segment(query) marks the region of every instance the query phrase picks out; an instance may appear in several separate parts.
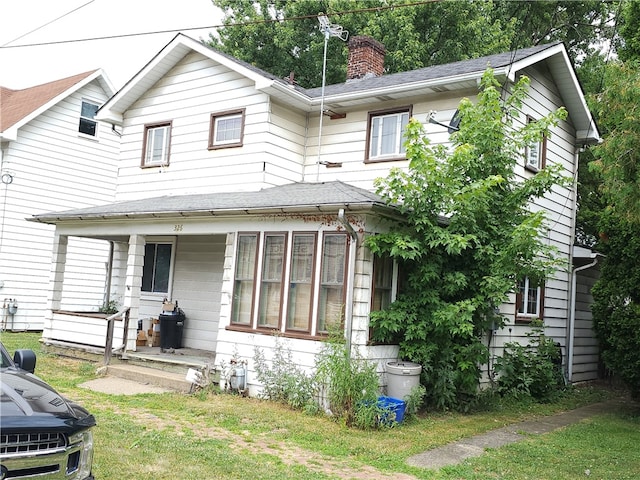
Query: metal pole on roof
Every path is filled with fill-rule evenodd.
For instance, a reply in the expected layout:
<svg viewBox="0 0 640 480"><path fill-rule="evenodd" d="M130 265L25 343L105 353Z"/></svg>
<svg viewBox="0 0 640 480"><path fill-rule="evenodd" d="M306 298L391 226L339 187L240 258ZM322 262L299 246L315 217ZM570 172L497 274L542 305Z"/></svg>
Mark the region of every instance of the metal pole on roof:
<svg viewBox="0 0 640 480"><path fill-rule="evenodd" d="M322 130L324 111L324 96L326 80L326 74L327 52L328 41L330 37L337 37L344 41L348 40L349 32L345 30L341 26L332 24L329 21L327 16L321 13L318 16L318 20L320 24L320 30L324 35L324 44L323 59L322 78L321 97L318 141L318 150L316 166L316 182L319 182L319 173L321 161L321 144Z"/></svg>

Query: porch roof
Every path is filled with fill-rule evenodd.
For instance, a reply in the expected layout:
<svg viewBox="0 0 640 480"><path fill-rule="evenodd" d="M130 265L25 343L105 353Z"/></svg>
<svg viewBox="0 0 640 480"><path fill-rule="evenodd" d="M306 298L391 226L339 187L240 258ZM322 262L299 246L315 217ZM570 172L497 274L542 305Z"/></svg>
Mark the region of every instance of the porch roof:
<svg viewBox="0 0 640 480"><path fill-rule="evenodd" d="M380 196L367 190L338 181L315 183L295 183L272 187L252 192L226 192L186 195L169 195L107 204L99 206L38 214L26 219L30 221L52 224L66 221L156 217L189 216L223 216L245 214L312 213L334 213L340 208L350 211L376 210L390 214L394 211L393 207L388 206Z"/></svg>

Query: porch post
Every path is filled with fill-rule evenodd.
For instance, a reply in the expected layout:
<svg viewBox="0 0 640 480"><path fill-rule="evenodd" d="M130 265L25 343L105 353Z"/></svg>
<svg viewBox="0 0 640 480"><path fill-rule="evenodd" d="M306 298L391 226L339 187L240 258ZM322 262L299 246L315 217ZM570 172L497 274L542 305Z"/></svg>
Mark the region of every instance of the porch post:
<svg viewBox="0 0 640 480"><path fill-rule="evenodd" d="M124 300L124 305L130 307L129 316L130 314L129 330L127 336L127 350L131 350L135 351L137 326L139 315L140 298L144 261L145 236L141 235L131 235L129 239L129 247L128 251L125 289Z"/></svg>
<svg viewBox="0 0 640 480"><path fill-rule="evenodd" d="M51 337L52 333L53 312L59 310L61 305L64 276L67 253L68 240L68 236L64 235L60 235L56 232L53 239L52 262L50 274L49 288L48 307L45 313L45 317L43 327L43 338L47 338Z"/></svg>

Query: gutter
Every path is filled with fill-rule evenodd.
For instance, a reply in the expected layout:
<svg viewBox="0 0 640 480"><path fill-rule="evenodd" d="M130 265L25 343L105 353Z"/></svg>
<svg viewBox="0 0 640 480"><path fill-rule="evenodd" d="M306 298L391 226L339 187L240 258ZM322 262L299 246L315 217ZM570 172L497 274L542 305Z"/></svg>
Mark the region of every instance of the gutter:
<svg viewBox="0 0 640 480"><path fill-rule="evenodd" d="M352 342L353 316L353 291L355 283L355 270L358 239L357 234L351 225L345 217L343 208L339 209L337 218L344 227L350 236L349 249L349 267L346 288L345 311L345 322L347 349L347 355L351 355Z"/></svg>

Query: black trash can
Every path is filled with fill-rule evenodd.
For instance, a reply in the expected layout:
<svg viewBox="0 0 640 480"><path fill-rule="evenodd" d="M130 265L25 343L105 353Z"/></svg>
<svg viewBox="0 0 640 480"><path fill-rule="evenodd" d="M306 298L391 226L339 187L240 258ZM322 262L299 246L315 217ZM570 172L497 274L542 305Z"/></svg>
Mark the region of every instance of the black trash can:
<svg viewBox="0 0 640 480"><path fill-rule="evenodd" d="M177 349L182 348L182 342L184 323L186 318L184 313L181 309L177 309L172 312L166 312L159 315L160 325L160 344L162 350L172 348Z"/></svg>

